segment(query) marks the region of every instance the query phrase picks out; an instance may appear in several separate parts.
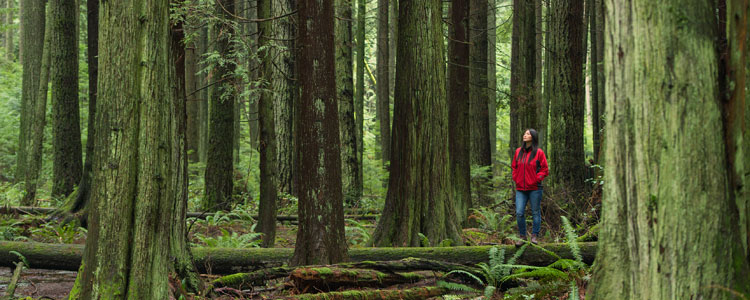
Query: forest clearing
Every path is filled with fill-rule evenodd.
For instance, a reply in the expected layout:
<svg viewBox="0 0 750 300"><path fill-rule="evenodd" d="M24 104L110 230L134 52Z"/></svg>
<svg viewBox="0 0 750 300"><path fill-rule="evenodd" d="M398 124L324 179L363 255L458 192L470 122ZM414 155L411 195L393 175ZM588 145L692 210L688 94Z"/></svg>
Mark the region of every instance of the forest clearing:
<svg viewBox="0 0 750 300"><path fill-rule="evenodd" d="M0 300L42 299L750 299L750 123L749 0L121 0L0 0Z"/></svg>

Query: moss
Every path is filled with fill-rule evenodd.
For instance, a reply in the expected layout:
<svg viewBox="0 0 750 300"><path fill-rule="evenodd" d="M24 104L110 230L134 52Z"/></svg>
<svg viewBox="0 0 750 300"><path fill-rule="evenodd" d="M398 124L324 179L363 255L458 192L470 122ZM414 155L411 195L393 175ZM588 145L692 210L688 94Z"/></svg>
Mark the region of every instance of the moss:
<svg viewBox="0 0 750 300"><path fill-rule="evenodd" d="M421 280L425 277L423 275L413 272L404 272L402 273L396 273L399 275L414 282L417 281Z"/></svg>

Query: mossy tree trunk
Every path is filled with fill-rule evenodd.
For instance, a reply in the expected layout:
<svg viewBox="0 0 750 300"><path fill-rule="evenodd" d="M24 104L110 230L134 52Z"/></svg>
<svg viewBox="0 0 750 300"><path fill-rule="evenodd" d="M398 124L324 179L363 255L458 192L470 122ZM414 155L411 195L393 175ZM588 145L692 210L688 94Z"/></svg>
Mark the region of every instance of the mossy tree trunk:
<svg viewBox="0 0 750 300"><path fill-rule="evenodd" d="M541 89L542 97L538 111L539 126L540 128L538 132L541 148L549 151L548 142L549 110L551 95L551 71L550 73L551 61L550 39L551 33L550 34L551 6L551 1L545 1L543 14L545 19L543 23L544 29L544 47L543 69L540 70L543 72L543 81Z"/></svg>
<svg viewBox="0 0 750 300"><path fill-rule="evenodd" d="M365 40L366 24L365 20L366 16L366 7L365 0L358 0L357 7L356 46L357 58L356 67L355 110L357 148L357 164L359 168L354 181L357 194L357 201L361 197L363 189L363 174L364 132L364 104L365 92L364 71L366 62L365 55Z"/></svg>
<svg viewBox="0 0 750 300"><path fill-rule="evenodd" d="M188 158L190 162L199 162L200 124L200 101L198 89L202 88L199 83L197 72L199 69L198 64L200 60L200 53L198 51L197 42L194 40L185 46L185 78L187 101L187 121L186 140L188 151ZM195 38L200 39L200 35Z"/></svg>
<svg viewBox="0 0 750 300"><path fill-rule="evenodd" d="M272 60L276 51L270 43L273 36L273 27L271 22L259 22L258 27L259 31L259 47L265 50L261 54L260 77L263 81L259 99L259 116L260 142L259 146L260 160L260 180L259 219L256 231L263 234L262 241L262 247L272 247L275 241L277 206L277 157L275 125L273 104L274 96L270 81L273 74L273 67ZM263 19L272 18L272 0L257 0L258 18Z"/></svg>
<svg viewBox="0 0 750 300"><path fill-rule="evenodd" d="M21 0L22 11L21 12L21 21L22 25L21 36L21 42L24 46L24 51L21 56L23 58L21 62L23 71L22 82L22 92L20 122L19 133L19 144L16 159L15 181L19 182L27 180L27 151L30 141L31 124L44 121L34 119L32 114L33 108L37 106L37 101L46 101L46 97L40 98L38 94L40 82L43 50L44 46L45 18L45 2L41 0ZM22 205L34 205L35 199L27 199L23 201Z"/></svg>
<svg viewBox="0 0 750 300"><path fill-rule="evenodd" d="M490 161L494 164L497 148L496 142L497 138L496 134L497 128L497 57L496 58L497 51L497 38L496 9L497 5L496 0L488 0L488 15L487 19L488 37L487 65L488 91L488 123L490 150Z"/></svg>
<svg viewBox="0 0 750 300"><path fill-rule="evenodd" d="M354 42L352 38L352 0L336 0L334 6L336 19L335 24L335 36L336 91L340 123L341 155L344 202L347 206L354 206L358 204L360 199L360 184L358 180L360 164L358 162L357 128L355 116L355 105L353 79L353 51Z"/></svg>
<svg viewBox="0 0 750 300"><path fill-rule="evenodd" d="M6 58L9 60L13 60L15 57L15 50L13 41L15 30L10 28L5 34L4 45L6 49ZM6 12L5 16L6 20L5 24L12 24L13 20L13 12L15 0L6 0Z"/></svg>
<svg viewBox="0 0 750 300"><path fill-rule="evenodd" d="M471 194L469 140L470 133L469 124L469 85L470 81L469 62L469 43L468 38L469 0L458 0L452 2L450 10L450 40L448 46L448 60L449 58L447 77L448 82L449 148L451 185L456 209L456 219L464 225L468 220L468 215L472 205Z"/></svg>
<svg viewBox="0 0 750 300"><path fill-rule="evenodd" d="M587 9L589 12L589 29L591 44L589 69L590 71L590 104L592 123L592 131L593 151L594 162L599 164L600 136L600 124L599 120L601 116L599 105L599 91L600 87L599 72L601 67L599 54L599 35L601 34L599 24L597 23L599 10L598 7L599 0L587 0Z"/></svg>
<svg viewBox="0 0 750 300"><path fill-rule="evenodd" d="M528 128L538 128L539 124L537 116L537 95L536 84L537 72L541 72L537 67L537 42L536 1L530 0L513 0L513 25L511 57L511 73L510 128L508 152L511 158L515 154L514 150L522 145L522 136Z"/></svg>
<svg viewBox="0 0 750 300"><path fill-rule="evenodd" d="M209 103L209 114L210 118L207 157L205 175L205 195L202 205L204 211L226 210L231 206L233 189L233 151L235 128L235 111L236 91L234 74L235 64L227 62L215 66L213 79L218 83L212 85ZM216 0L216 13L226 20L214 26L212 35L216 40L216 50L225 60L229 60L233 50L230 41L234 37L233 28L227 22L233 18L235 12L234 7L234 0Z"/></svg>
<svg viewBox="0 0 750 300"><path fill-rule="evenodd" d="M296 86L294 59L295 47L295 24L294 19L297 15L291 15L277 20L273 23L275 36L278 40L276 43L279 48L274 56L273 78L272 82L275 98L274 111L277 147L277 168L279 192L292 195L294 154L293 131L294 112L293 108L299 92ZM273 0L272 9L274 16L288 15L295 9L294 0Z"/></svg>
<svg viewBox="0 0 750 300"><path fill-rule="evenodd" d="M377 38L377 55L376 59L377 67L377 103L376 108L380 131L381 155L383 165L387 168L389 161L391 136L390 113L390 97L389 92L390 88L389 71L390 66L389 39L389 0L378 0Z"/></svg>
<svg viewBox="0 0 750 300"><path fill-rule="evenodd" d="M598 254L589 296L596 299L725 299L750 292L747 241L742 240L748 229L740 225L740 204L747 204L748 198L736 198L737 185L733 184L738 166L731 160L732 146L743 137L738 125L746 116L741 108L747 108L745 96L741 97L745 79L741 71L748 50L742 42L747 26L747 1L720 1L693 1L690 6L681 1L631 1L609 0L607 4L605 65L607 106L605 170L604 203Z"/></svg>
<svg viewBox="0 0 750 300"><path fill-rule="evenodd" d="M548 34L550 35L548 47L550 56L549 77L550 124L549 143L551 178L555 186L564 188L572 194L580 193L584 190L587 171L584 163L583 134L585 100L583 70L586 49L583 48L583 1L561 0L552 0Z"/></svg>
<svg viewBox="0 0 750 300"><path fill-rule="evenodd" d="M447 238L455 243L461 240L459 232L460 226L457 219L450 186L450 170L448 149L448 111L445 88L444 42L441 17L441 4L439 0L400 0L399 5L399 28L396 89L395 97L392 157L397 158L392 161L385 207L373 235L373 243L377 246L421 246L420 232L426 236L434 246Z"/></svg>
<svg viewBox="0 0 750 300"><path fill-rule="evenodd" d="M52 128L53 137L52 141L53 153L52 196L64 197L69 195L80 181L82 173L82 151L78 96L78 27L77 22L78 6L76 0L51 0L49 5L52 29L52 35L50 51L51 64L50 68L51 78Z"/></svg>
<svg viewBox="0 0 750 300"><path fill-rule="evenodd" d="M341 170L339 119L336 97L334 23L334 14L333 1L318 3L301 0L298 4L298 15L299 19L298 76L300 81L301 97L296 107L299 112L299 125L295 134L298 142L297 155L300 163L298 180L299 194L299 228L293 257L291 261L292 265L328 264L347 260L347 249L344 228Z"/></svg>
<svg viewBox="0 0 750 300"><path fill-rule="evenodd" d="M470 48L469 57L469 71L471 80L469 90L470 103L469 108L471 117L469 122L470 130L470 160L472 165L480 167L491 166L489 123L488 68L487 62L488 54L488 42L487 13L488 0L470 0L469 35ZM488 170L481 177L477 177L474 184L474 192L478 197L477 202L478 206L487 206L492 204L492 199L489 195L489 180L492 173Z"/></svg>
<svg viewBox="0 0 750 300"><path fill-rule="evenodd" d="M395 90L395 81L396 65L398 30L398 0L389 0L389 71L389 95L390 99L393 99ZM392 135L392 128L391 130L391 137ZM392 144L392 137L391 142Z"/></svg>
<svg viewBox="0 0 750 300"><path fill-rule="evenodd" d="M184 97L177 97L175 89L180 89L184 93L183 83L176 83L175 64L176 57L171 50L169 15L169 1L101 1L100 38L102 45L118 45L118 47L102 47L99 57L99 108L95 117L98 130L95 152L98 159L94 163L94 176L89 217L89 231L82 265L70 296L71 299L108 299L112 298L165 299L169 297L168 277L174 266L176 240L184 237L184 221L186 186L186 165L184 133Z"/></svg>

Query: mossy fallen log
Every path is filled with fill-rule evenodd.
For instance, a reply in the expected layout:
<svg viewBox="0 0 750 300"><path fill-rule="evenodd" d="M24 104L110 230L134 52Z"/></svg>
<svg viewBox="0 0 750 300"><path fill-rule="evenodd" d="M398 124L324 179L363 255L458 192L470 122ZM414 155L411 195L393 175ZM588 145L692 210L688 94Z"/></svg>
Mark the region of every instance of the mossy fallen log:
<svg viewBox="0 0 750 300"><path fill-rule="evenodd" d="M383 272L371 269L344 268L338 267L327 267L301 267L296 269L291 272L290 279L298 290L303 292L312 291L329 291L338 289L340 287L378 287L382 288L397 284L415 283L430 278L439 278L443 276L442 272L428 271L398 272Z"/></svg>
<svg viewBox="0 0 750 300"><path fill-rule="evenodd" d="M199 271L203 273L224 274L231 274L281 266L291 258L294 248L260 248L240 249L218 248L203 248L199 247L192 249L194 260ZM351 262L374 261L392 261L410 257L441 261L466 265L473 265L480 262L488 262L488 252L491 246L472 246L470 247L436 247L414 248L354 248L349 250L349 257ZM38 243L34 242L18 242L0 241L0 266L13 267L18 258L9 251L16 251L22 254L33 268L77 271L81 260L83 245ZM516 263L537 266L545 266L555 261L556 258L533 247L529 247ZM596 243L578 243L585 263L592 264L596 251ZM564 258L573 258L566 244L544 244L545 248ZM502 245L506 250L506 256L512 255L516 251L515 247Z"/></svg>
<svg viewBox="0 0 750 300"><path fill-rule="evenodd" d="M39 207L19 206L0 206L0 214L36 215L47 215L59 213L58 208ZM361 211L365 213L359 213L359 211L352 211L352 213L346 214L344 219L369 220L374 220L379 216L369 211ZM204 212L187 212L186 217L191 218L204 219L215 214L214 213ZM297 215L277 215L277 221L282 222L288 221L289 222L295 222L299 219ZM252 218L258 219L258 215L252 215Z"/></svg>
<svg viewBox="0 0 750 300"><path fill-rule="evenodd" d="M388 300L392 299L407 300L417 300L426 299L443 295L449 293L449 290L439 287L418 287L403 290L395 289L373 290L356 290L339 292L335 292L312 294L303 294L287 298L285 299L308 300L345 300L349 299L366 300Z"/></svg>

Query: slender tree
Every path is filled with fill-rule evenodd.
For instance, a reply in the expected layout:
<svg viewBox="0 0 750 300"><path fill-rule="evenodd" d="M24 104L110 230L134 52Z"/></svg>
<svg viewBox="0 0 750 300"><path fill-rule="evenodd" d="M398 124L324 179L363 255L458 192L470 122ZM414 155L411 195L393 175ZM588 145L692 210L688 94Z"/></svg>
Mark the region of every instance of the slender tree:
<svg viewBox="0 0 750 300"><path fill-rule="evenodd" d="M598 163L599 162L600 138L600 125L599 120L600 116L599 107L599 68L598 34L599 29L597 25L597 15L598 11L597 6L597 0L587 0L587 9L589 12L589 28L591 44L589 71L590 69L590 105L592 120L592 129L593 151L594 161Z"/></svg>
<svg viewBox="0 0 750 300"><path fill-rule="evenodd" d="M200 83L201 89L199 93L199 116L198 116L200 141L199 139L199 161L205 163L207 160L208 138L208 129L209 119L208 112L210 89L206 87L209 83L209 79L207 74L200 74L198 79ZM198 50L199 56L201 56L209 51L209 44L208 42L210 29L208 24L200 29L200 34L197 40L198 44ZM202 61L199 65L201 69L206 68Z"/></svg>
<svg viewBox="0 0 750 300"><path fill-rule="evenodd" d="M277 43L277 48L274 58L273 78L272 82L275 96L274 111L277 147L278 151L277 168L279 192L292 195L294 154L293 131L294 112L293 108L298 95L296 84L294 60L295 38L295 28L294 15L290 14L295 10L294 0L273 0L272 10L274 16L286 16L275 21L273 25Z"/></svg>
<svg viewBox="0 0 750 300"><path fill-rule="evenodd" d="M357 8L358 10L357 15L356 50L357 54L356 71L355 104L355 112L356 124L358 161L359 171L355 180L357 190L360 196L362 194L363 184L363 162L364 144L363 140L364 136L364 99L365 95L364 72L366 61L365 57L366 7L365 0L358 0Z"/></svg>
<svg viewBox="0 0 750 300"><path fill-rule="evenodd" d="M261 54L260 77L263 81L261 88L261 94L259 98L259 118L260 140L259 150L260 156L260 180L259 221L256 230L263 234L262 241L262 247L273 247L275 240L276 224L277 192L278 187L276 182L277 174L276 170L277 162L275 125L273 103L273 91L268 80L272 78L272 59L275 52L271 46L271 39L273 35L273 25L269 22L261 22L258 24L259 42L260 49L264 49ZM257 0L258 18L263 19L272 18L272 0Z"/></svg>
<svg viewBox="0 0 750 300"><path fill-rule="evenodd" d="M551 22L551 16L552 12L551 7L551 1L545 1L545 8L546 12L544 13L545 19L543 24L544 28L544 43L543 80L543 84L542 88L543 96L540 104L539 113L539 126L540 128L538 132L541 147L549 152L548 145L549 110L551 95L551 77L552 73L550 72L551 62L550 38L551 34L550 28Z"/></svg>
<svg viewBox="0 0 750 300"><path fill-rule="evenodd" d="M388 38L389 29L388 25L389 21L389 9L388 0L378 0L377 51L376 64L377 62L377 103L376 107L377 113L377 117L380 127L381 156L383 165L387 166L389 162L391 136L390 115L390 97L389 92L390 88L389 71L389 36Z"/></svg>
<svg viewBox="0 0 750 300"><path fill-rule="evenodd" d="M489 125L488 67L487 62L488 54L488 43L487 12L488 0L470 0L471 11L469 20L470 62L470 76L471 80L469 92L470 106L470 158L471 164L480 167L491 167L492 163L491 159ZM483 206L492 205L492 199L489 195L489 177L491 177L491 170L487 169L484 175L478 178L475 183L475 192L478 196L478 205Z"/></svg>
<svg viewBox="0 0 750 300"><path fill-rule="evenodd" d="M389 69L389 95L391 99L390 101L393 101L394 94L395 88L395 83L396 65L398 30L398 0L389 0Z"/></svg>
<svg viewBox="0 0 750 300"><path fill-rule="evenodd" d="M196 46L196 41L192 40L189 44L185 45L185 77L187 100L186 106L187 108L187 121L186 138L188 153L188 158L190 162L199 162L200 126L200 102L198 89L200 88L198 77L199 52Z"/></svg>
<svg viewBox="0 0 750 300"><path fill-rule="evenodd" d="M455 203L457 220L464 225L468 220L468 215L472 206L471 195L469 141L469 84L470 80L469 63L469 44L468 40L469 0L458 0L452 2L450 10L450 40L448 46L448 56L449 60L447 76L448 77L449 145L451 185Z"/></svg>
<svg viewBox="0 0 750 300"><path fill-rule="evenodd" d="M543 109L544 102L542 81L543 69L543 64L542 49L544 48L543 39L544 30L543 25L543 1L535 1L534 10L536 20L535 25L536 36L535 40L535 72L534 89L535 93L534 97L535 101L537 122L534 127L540 135L546 132L546 108ZM540 141L539 145L541 148L546 150L546 138Z"/></svg>
<svg viewBox="0 0 750 300"><path fill-rule="evenodd" d="M584 182L587 172L584 162L583 139L583 131L585 102L583 70L585 52L583 48L583 1L551 0L551 15L549 31L550 37L550 42L548 46L550 50L550 81L548 82L550 90L550 125L549 146L551 175L554 185L564 187L574 194L583 191L585 187Z"/></svg>
<svg viewBox="0 0 750 300"><path fill-rule="evenodd" d="M53 169L52 196L66 196L74 191L75 185L79 183L82 173L82 148L79 115L78 90L78 34L77 17L78 11L77 0L50 0L49 5L52 29L52 37L50 45L50 52L51 64L50 68L51 78L52 127L53 137L52 142L53 150Z"/></svg>
<svg viewBox="0 0 750 300"><path fill-rule="evenodd" d="M513 0L513 26L511 56L511 75L510 128L508 153L512 157L516 148L521 146L522 142L521 137L527 128L538 128L537 108L536 73L540 71L537 67L537 54L536 5L534 0Z"/></svg>
<svg viewBox="0 0 750 300"><path fill-rule="evenodd" d="M497 64L496 56L497 52L497 35L496 12L497 0L488 0L488 15L487 19L488 37L488 59L487 57L488 72L487 76L488 80L488 117L490 152L490 161L494 163L497 147L496 142L497 138L496 134L497 126Z"/></svg>
<svg viewBox="0 0 750 300"><path fill-rule="evenodd" d="M341 151L342 173L344 201L348 206L353 206L359 203L360 193L359 170L357 140L357 129L355 117L355 105L353 81L353 61L352 48L353 44L352 33L352 7L353 3L349 0L337 0L334 5L336 18L335 25L335 43L336 85L340 124L340 137L342 144Z"/></svg>
<svg viewBox="0 0 750 300"><path fill-rule="evenodd" d="M298 71L301 94L300 100L297 104L300 124L296 130L300 173L297 178L299 189L299 226L294 253L291 261L292 265L329 264L347 260L347 247L345 238L342 195L339 121L336 93L334 39L334 16L333 1L318 2L300 1L298 5L299 26Z"/></svg>
<svg viewBox="0 0 750 300"><path fill-rule="evenodd" d="M444 42L439 0L400 0L399 4L398 57L394 114L392 157L400 157L392 161L387 195L384 210L373 235L373 243L377 246L421 246L420 232L426 236L431 244L435 245L446 239L456 242L460 241L460 229L450 186L450 170L448 148L448 111L445 88Z"/></svg>
<svg viewBox="0 0 750 300"><path fill-rule="evenodd" d="M234 73L235 65L228 62L216 65L214 77L218 82L211 87L211 98L209 104L210 119L208 148L205 175L205 195L202 206L205 211L213 211L219 209L228 209L231 203L233 188L233 147L234 137L235 107L236 95ZM214 25L214 35L217 41L216 48L218 52L224 59L228 60L232 51L231 40L234 36L232 27L228 22L234 17L234 0L216 0L216 13L225 20L219 24Z"/></svg>
<svg viewBox="0 0 750 300"><path fill-rule="evenodd" d="M171 46L168 1L144 1L140 7L124 1L101 1L100 36L102 45L120 45L116 47L102 47L99 57L100 78L97 116L96 155L89 221L89 229L82 265L69 299L131 298L136 299L165 299L170 297L168 279L171 273L177 271L174 260L183 261L177 254L175 247L185 246L184 216L186 205L186 161L184 143L184 123L179 125L176 120L184 120L184 97L177 97L173 82L177 81Z"/></svg>
<svg viewBox="0 0 750 300"><path fill-rule="evenodd" d="M745 94L745 79L748 1L693 1L689 6L680 1L607 1L605 65L607 108L605 155L605 176L603 217L590 297L596 299L728 299L750 292L750 255L747 239L748 229L739 223L749 198L736 196L747 178L736 172L747 167L748 156L736 147L743 139L742 120L747 120L748 103Z"/></svg>
<svg viewBox="0 0 750 300"><path fill-rule="evenodd" d="M13 60L15 56L15 50L13 42L14 35L15 31L13 27L12 28L13 22L13 12L15 0L6 0L6 11L5 20L6 20L5 24L11 26L11 28L7 30L5 34L5 38L6 58L10 60Z"/></svg>

